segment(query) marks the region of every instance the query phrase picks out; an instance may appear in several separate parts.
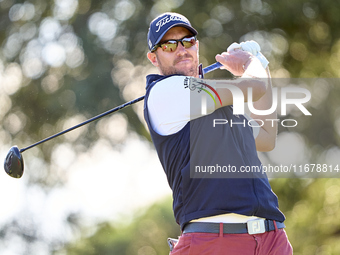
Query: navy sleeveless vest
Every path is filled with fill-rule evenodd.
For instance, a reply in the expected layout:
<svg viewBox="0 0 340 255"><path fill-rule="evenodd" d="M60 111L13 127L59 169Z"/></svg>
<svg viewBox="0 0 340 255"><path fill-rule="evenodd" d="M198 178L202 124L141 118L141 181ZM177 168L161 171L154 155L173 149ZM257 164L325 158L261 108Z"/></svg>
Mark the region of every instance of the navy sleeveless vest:
<svg viewBox="0 0 340 255"><path fill-rule="evenodd" d="M252 173L247 173L241 178L211 178L211 174L206 178L194 178L192 171L198 167L202 170L204 165L219 166L233 166L238 170L243 166L262 166L258 158L251 127L240 125L228 126L230 125L219 125L214 128L212 124L214 119L225 119L240 123L246 117L233 115L231 106L222 107L216 110L211 114L188 122L181 130L174 134L163 136L153 130L148 113L147 103L150 91L160 81L170 76L148 75L144 105L144 116L150 131L151 137L173 193L173 209L176 222L183 228L185 224L194 219L228 213L236 213L249 216L256 216L282 222L286 219L279 209L277 196L273 192L266 177Z"/></svg>

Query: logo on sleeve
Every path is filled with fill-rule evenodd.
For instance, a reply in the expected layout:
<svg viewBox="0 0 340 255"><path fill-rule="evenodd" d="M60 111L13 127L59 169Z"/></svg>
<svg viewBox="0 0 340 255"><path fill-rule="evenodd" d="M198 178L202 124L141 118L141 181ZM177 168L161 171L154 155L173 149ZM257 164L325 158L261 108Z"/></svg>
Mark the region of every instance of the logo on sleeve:
<svg viewBox="0 0 340 255"><path fill-rule="evenodd" d="M202 90L203 91L209 95L213 100L215 104L216 106L217 104L217 103L213 94L215 94L219 101L222 106L222 102L220 97L216 90L211 86L203 82L203 80L202 80L186 77L184 80L184 86L185 88L189 88L192 91L198 90L197 91L199 94Z"/></svg>

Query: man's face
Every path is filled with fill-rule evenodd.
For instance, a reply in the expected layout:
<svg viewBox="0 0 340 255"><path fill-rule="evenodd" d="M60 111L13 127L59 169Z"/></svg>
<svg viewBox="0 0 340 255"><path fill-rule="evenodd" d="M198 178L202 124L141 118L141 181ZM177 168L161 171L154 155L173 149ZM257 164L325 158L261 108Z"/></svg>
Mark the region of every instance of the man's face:
<svg viewBox="0 0 340 255"><path fill-rule="evenodd" d="M154 53L149 52L148 55L149 60L159 69L161 74L164 75L178 74L196 77L198 77L198 42L193 46L189 48L186 48L179 42L177 47L175 51L171 52L167 52L163 51L159 46ZM186 28L182 27L174 27L169 30L164 36L160 42L173 39L181 39L187 36L191 36L192 34Z"/></svg>

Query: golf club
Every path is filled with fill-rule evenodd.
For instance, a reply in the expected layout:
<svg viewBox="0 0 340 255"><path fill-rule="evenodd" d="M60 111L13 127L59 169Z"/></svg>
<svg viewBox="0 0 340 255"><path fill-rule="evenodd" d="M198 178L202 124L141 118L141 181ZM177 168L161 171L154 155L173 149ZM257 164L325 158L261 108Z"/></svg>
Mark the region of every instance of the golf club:
<svg viewBox="0 0 340 255"><path fill-rule="evenodd" d="M21 153L31 148L50 140L80 127L96 120L112 113L120 110L128 106L143 100L145 96L142 96L138 98L121 105L103 113L85 121L77 125L44 139L25 148L20 149L16 146L11 147L5 159L4 164L4 168L7 174L14 178L21 178L23 174L24 170L24 162ZM207 67L202 70L203 75L221 67L223 65L217 62Z"/></svg>

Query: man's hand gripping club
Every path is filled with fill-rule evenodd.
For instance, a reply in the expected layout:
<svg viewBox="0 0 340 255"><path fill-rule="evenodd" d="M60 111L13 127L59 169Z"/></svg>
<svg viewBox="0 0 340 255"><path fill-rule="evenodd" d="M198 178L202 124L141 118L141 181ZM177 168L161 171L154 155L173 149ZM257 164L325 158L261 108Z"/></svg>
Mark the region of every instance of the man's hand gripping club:
<svg viewBox="0 0 340 255"><path fill-rule="evenodd" d="M267 67L269 62L262 54L260 51L261 49L258 43L254 41L248 41L244 42L239 43L241 44L235 43L231 44L228 48L226 52L216 55L216 60L224 66L220 69L225 69L232 73L233 75L238 76L242 76L249 66L252 61L260 62L263 68Z"/></svg>

